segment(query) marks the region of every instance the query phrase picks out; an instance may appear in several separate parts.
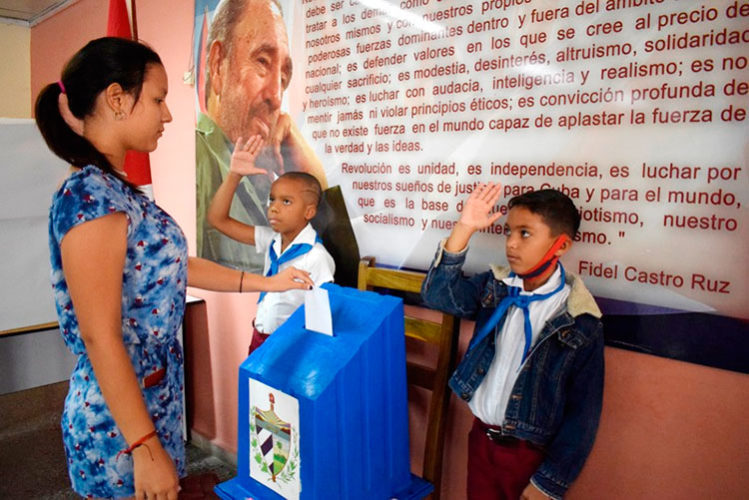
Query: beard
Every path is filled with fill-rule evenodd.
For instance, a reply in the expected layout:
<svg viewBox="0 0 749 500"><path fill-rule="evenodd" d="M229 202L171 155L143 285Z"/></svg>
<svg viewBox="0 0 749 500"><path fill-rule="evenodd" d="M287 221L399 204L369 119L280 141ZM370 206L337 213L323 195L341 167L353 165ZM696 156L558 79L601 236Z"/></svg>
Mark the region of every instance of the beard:
<svg viewBox="0 0 749 500"><path fill-rule="evenodd" d="M214 119L219 127L224 133L231 143L234 145L240 136L244 140L256 134L260 134L260 131L254 131L251 122L249 126L241 120L231 107L223 107L218 110ZM267 170L275 178L283 173L283 164L279 160L272 144L263 146L255 161L257 167ZM262 134L264 138L267 142L267 137Z"/></svg>
<svg viewBox="0 0 749 500"><path fill-rule="evenodd" d="M284 173L283 165L279 162L274 149L273 145L265 145L263 148L255 159L255 163L257 167L267 170L273 179L274 179Z"/></svg>

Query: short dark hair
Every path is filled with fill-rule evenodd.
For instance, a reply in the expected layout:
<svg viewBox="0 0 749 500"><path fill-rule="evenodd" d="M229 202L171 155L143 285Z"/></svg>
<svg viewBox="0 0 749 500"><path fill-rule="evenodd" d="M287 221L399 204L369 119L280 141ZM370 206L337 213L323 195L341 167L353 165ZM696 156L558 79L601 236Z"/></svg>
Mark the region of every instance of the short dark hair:
<svg viewBox="0 0 749 500"><path fill-rule="evenodd" d="M320 183L317 178L310 174L305 172L295 171L290 171L281 175L277 180L286 179L300 181L304 186L303 192L309 194L312 198L313 204L317 207L322 197L322 188Z"/></svg>
<svg viewBox="0 0 749 500"><path fill-rule="evenodd" d="M552 189L543 189L524 193L509 200L508 205L509 210L515 207L525 207L531 212L540 215L554 236L565 233L573 240L577 234L581 219L579 212L570 198L562 192Z"/></svg>
<svg viewBox="0 0 749 500"><path fill-rule="evenodd" d="M82 119L94 112L97 97L111 84L118 83L124 91L133 95L138 102L149 63L162 65L160 58L151 48L139 42L117 37L104 37L91 41L78 51L68 62L63 69L60 82L50 83L41 90L35 102L35 119L38 127L50 150L63 160L77 167L93 165L112 174L114 169L104 154L96 149L88 140L74 132L62 118L58 105L58 99L64 88L70 110L75 117Z"/></svg>

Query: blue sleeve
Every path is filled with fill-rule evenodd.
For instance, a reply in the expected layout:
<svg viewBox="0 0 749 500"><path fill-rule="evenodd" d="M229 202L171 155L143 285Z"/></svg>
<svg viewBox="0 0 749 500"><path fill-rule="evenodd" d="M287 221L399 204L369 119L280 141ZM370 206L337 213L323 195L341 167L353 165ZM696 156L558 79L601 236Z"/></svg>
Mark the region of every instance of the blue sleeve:
<svg viewBox="0 0 749 500"><path fill-rule="evenodd" d="M599 423L602 406L604 375L604 342L601 321L588 317L597 323L594 339L586 348L582 348L574 363L574 369L568 386L564 419L556 435L545 450L545 459L531 479L532 483L552 498L561 499L571 484L580 473L593 446Z"/></svg>
<svg viewBox="0 0 749 500"><path fill-rule="evenodd" d="M114 187L111 180L85 169L78 175L71 176L64 184L53 202L52 213L52 230L56 241L60 242L71 229L89 221L117 212L124 212L128 217L128 235L131 231L133 211L130 207L126 194Z"/></svg>
<svg viewBox="0 0 749 500"><path fill-rule="evenodd" d="M422 286L421 295L426 306L463 318L474 319L481 308L481 295L492 273L482 273L467 279L463 274L462 269L467 251L466 249L458 253L447 252L444 248L444 242L441 242Z"/></svg>

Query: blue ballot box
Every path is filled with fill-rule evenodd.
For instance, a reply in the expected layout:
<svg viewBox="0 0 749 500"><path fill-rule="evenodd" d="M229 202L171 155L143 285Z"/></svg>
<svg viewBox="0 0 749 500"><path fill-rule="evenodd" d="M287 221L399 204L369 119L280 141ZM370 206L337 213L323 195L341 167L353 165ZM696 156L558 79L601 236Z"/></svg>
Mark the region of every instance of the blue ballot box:
<svg viewBox="0 0 749 500"><path fill-rule="evenodd" d="M216 486L216 493L224 499L386 500L423 498L433 490L432 485L410 473L405 361L403 300L326 283L330 301L334 335L330 336L306 330L304 323L304 306L300 308L250 356L240 366L239 387L238 477Z"/></svg>

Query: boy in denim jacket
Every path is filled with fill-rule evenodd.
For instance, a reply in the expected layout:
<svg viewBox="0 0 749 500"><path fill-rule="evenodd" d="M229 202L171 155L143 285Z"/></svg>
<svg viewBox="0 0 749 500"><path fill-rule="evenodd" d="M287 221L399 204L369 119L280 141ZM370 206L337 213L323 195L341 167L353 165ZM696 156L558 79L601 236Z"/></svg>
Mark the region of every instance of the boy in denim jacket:
<svg viewBox="0 0 749 500"><path fill-rule="evenodd" d="M502 214L492 212L500 194L500 185L476 185L451 235L441 243L422 288L422 296L427 306L476 321L476 328L464 358L448 383L453 391L468 404L475 417L469 439L467 496L469 500L561 498L580 472L593 444L601 412L604 366L601 312L580 278L565 271L559 259L571 246L580 224L580 216L570 198L555 190L533 191L511 199L505 228L508 268L492 266L490 271L466 279L461 272L472 233L492 225Z"/></svg>

